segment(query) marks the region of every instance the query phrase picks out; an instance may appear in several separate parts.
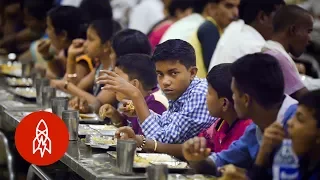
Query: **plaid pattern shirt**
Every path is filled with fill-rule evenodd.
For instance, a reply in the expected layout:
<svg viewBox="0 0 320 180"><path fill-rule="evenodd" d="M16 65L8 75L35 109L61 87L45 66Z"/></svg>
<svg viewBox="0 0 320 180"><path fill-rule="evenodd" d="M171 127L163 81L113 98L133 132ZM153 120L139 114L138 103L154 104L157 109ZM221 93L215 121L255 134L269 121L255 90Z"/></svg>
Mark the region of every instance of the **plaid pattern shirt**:
<svg viewBox="0 0 320 180"><path fill-rule="evenodd" d="M169 101L169 106L168 110L161 115L159 115L151 111L150 110L151 114L141 125L142 130L146 137L151 138L163 143L182 143L189 139L198 135L202 130L206 129L212 125L216 119L216 118L210 116L206 103L206 96L208 85L207 80L195 78L191 83L185 92L175 101Z"/></svg>

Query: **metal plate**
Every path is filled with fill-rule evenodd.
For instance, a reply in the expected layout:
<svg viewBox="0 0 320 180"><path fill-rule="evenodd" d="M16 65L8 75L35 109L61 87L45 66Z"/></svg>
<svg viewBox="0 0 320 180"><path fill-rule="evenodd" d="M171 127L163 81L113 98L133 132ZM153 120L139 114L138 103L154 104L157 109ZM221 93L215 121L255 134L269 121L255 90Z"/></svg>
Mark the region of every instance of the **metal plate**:
<svg viewBox="0 0 320 180"><path fill-rule="evenodd" d="M151 153L136 153L136 155L134 161L134 168L146 168L151 165L154 164L164 164L168 165L168 168L172 170L180 170L184 171L185 170L189 170L190 168L187 163L179 160L174 157L167 154ZM116 152L108 151L107 153L113 157L116 158Z"/></svg>
<svg viewBox="0 0 320 180"><path fill-rule="evenodd" d="M18 96L25 98L32 99L36 99L36 89L33 87L18 87L14 88L9 88L8 90L12 93ZM62 91L58 90L56 92L57 97L70 97L72 96Z"/></svg>
<svg viewBox="0 0 320 180"><path fill-rule="evenodd" d="M85 144L91 146L93 148L109 149L109 147L116 147L116 139L112 138L114 137L99 135L86 135L85 142Z"/></svg>
<svg viewBox="0 0 320 180"><path fill-rule="evenodd" d="M9 86L18 87L28 87L32 86L32 79L30 78L19 78L11 77L7 77L6 79L6 83L7 82Z"/></svg>
<svg viewBox="0 0 320 180"><path fill-rule="evenodd" d="M114 126L110 125L89 125L89 127L97 130L101 135L110 136L114 136L117 130L118 129Z"/></svg>
<svg viewBox="0 0 320 180"><path fill-rule="evenodd" d="M80 124L79 125L78 134L79 136L94 135L99 135L99 132L94 129L90 128L88 125Z"/></svg>

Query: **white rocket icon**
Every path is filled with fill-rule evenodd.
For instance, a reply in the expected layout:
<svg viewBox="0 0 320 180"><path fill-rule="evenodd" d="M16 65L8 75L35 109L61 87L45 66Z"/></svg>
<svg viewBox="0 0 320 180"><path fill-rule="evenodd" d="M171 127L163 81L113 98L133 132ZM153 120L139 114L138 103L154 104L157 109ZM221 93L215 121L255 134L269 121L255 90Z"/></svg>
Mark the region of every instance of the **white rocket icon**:
<svg viewBox="0 0 320 180"><path fill-rule="evenodd" d="M36 135L33 141L33 153L34 155L37 151L41 151L40 152L41 157L42 159L46 150L50 155L51 153L51 140L48 135L48 129L47 125L43 119L41 119L37 125L36 130Z"/></svg>

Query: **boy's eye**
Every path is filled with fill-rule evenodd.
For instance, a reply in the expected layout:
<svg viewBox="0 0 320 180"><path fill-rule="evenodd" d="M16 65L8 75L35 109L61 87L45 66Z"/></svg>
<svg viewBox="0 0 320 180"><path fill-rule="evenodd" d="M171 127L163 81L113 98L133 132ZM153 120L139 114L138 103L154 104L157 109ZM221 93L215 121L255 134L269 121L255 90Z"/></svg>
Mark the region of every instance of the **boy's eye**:
<svg viewBox="0 0 320 180"><path fill-rule="evenodd" d="M178 74L178 72L172 72L171 74L174 76Z"/></svg>

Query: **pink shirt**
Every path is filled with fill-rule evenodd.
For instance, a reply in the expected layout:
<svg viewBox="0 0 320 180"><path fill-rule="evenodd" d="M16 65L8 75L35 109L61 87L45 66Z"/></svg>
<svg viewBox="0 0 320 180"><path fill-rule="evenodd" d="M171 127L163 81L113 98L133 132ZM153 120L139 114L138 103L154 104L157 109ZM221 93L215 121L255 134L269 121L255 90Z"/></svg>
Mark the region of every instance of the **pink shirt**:
<svg viewBox="0 0 320 180"><path fill-rule="evenodd" d="M244 134L246 127L252 123L252 120L236 120L230 127L227 122L222 119L219 119L210 127L206 130L199 134L200 135L197 136L206 138L207 142L207 146L209 149L210 147L212 152L219 152L223 150L228 149L229 146L232 142L237 140Z"/></svg>
<svg viewBox="0 0 320 180"><path fill-rule="evenodd" d="M282 72L283 72L285 89L284 90L285 94L291 95L292 94L305 87L302 81L298 71L294 63L290 62L292 61L290 60L280 52L273 50L268 50L264 53L274 56L277 59L280 65Z"/></svg>
<svg viewBox="0 0 320 180"><path fill-rule="evenodd" d="M156 49L154 48L159 44L161 39L164 34L169 28L173 23L173 22L168 20L166 21L165 21L159 25L150 33L149 38L150 44L151 42L152 49Z"/></svg>

